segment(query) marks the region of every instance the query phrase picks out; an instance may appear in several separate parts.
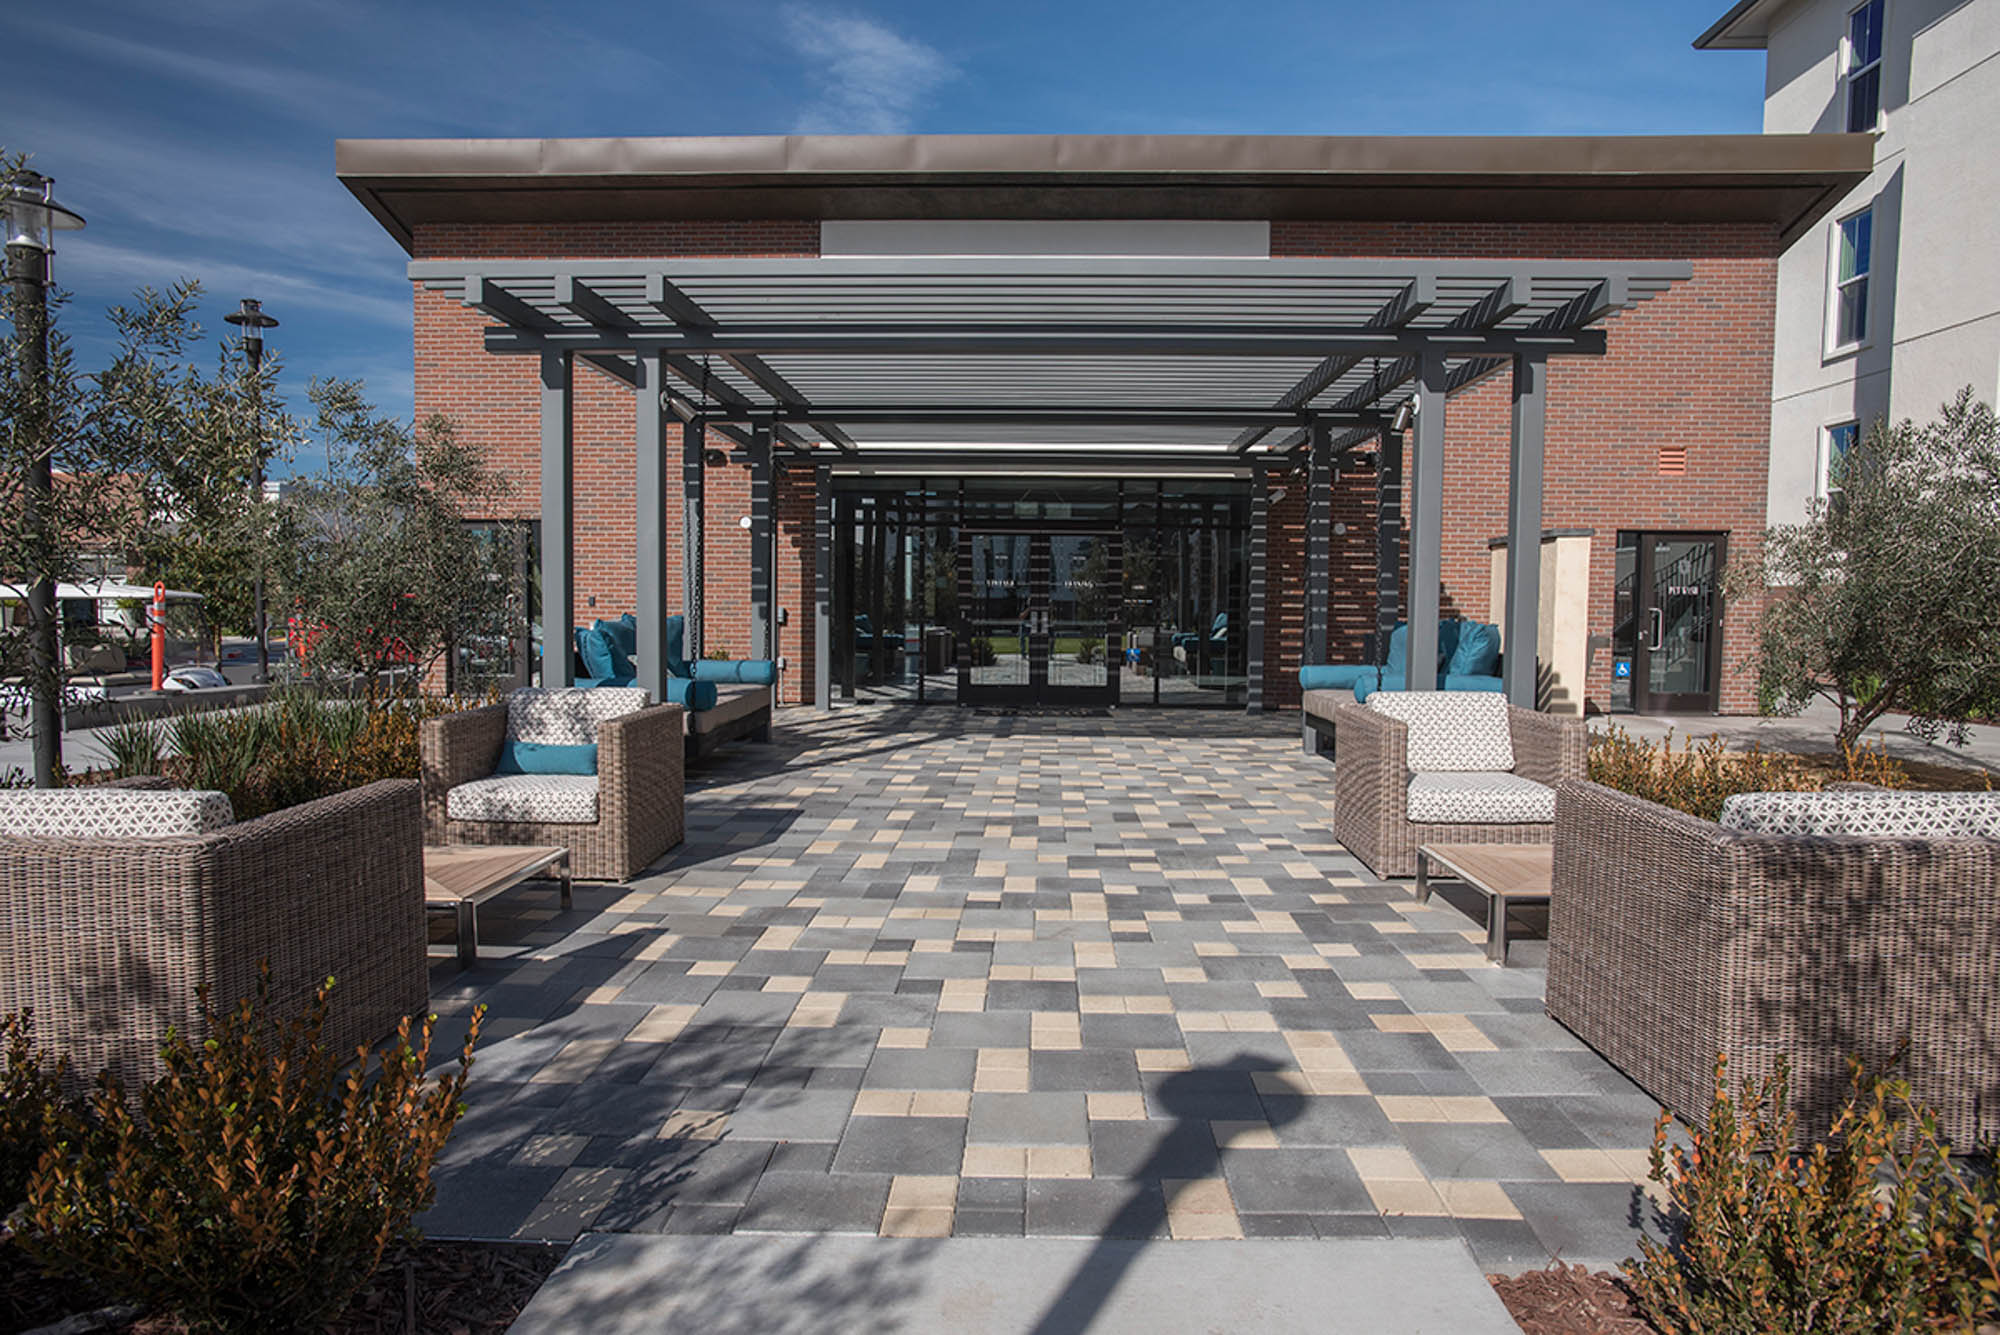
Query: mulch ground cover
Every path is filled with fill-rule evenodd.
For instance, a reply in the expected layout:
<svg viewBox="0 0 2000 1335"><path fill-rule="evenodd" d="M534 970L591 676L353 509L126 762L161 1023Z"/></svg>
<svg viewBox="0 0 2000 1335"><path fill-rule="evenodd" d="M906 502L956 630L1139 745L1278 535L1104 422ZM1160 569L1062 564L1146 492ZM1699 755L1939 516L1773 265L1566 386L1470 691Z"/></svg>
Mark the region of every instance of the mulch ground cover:
<svg viewBox="0 0 2000 1335"><path fill-rule="evenodd" d="M426 1241L413 1248L407 1257L389 1257L341 1317L325 1326L326 1335L502 1335L561 1260L566 1249L553 1245ZM15 1335L101 1308L105 1301L82 1291L74 1281L47 1277L13 1247L0 1243L0 1335ZM149 1316L86 1327L113 1335L176 1335L182 1327L170 1318Z"/></svg>
<svg viewBox="0 0 2000 1335"><path fill-rule="evenodd" d="M1566 1266L1558 1262L1547 1268L1512 1277L1489 1275L1489 1282L1526 1335L1658 1335L1657 1329L1640 1314L1630 1291L1621 1276L1605 1271L1591 1272L1581 1265Z"/></svg>

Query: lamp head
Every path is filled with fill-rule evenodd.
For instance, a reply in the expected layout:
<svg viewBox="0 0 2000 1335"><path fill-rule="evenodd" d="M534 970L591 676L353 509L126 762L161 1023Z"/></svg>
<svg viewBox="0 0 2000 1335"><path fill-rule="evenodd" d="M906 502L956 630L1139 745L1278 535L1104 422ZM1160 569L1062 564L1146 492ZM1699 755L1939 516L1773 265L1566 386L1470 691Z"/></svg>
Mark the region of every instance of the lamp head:
<svg viewBox="0 0 2000 1335"><path fill-rule="evenodd" d="M0 221L4 221L5 243L7 247L24 246L47 252L53 251L52 232L60 230L80 230L85 220L73 211L55 202L52 196L52 180L28 169L20 169L0 182Z"/></svg>

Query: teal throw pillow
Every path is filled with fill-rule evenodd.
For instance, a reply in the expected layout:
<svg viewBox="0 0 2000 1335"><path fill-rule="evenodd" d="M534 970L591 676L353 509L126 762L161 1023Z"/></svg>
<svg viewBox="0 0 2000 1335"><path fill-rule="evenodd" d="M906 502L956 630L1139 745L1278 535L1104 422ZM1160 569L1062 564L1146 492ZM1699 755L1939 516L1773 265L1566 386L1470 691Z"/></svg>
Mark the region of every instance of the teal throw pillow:
<svg viewBox="0 0 2000 1335"><path fill-rule="evenodd" d="M502 775L542 774L596 774L598 770L598 747L595 743L579 744L549 744L507 740L503 745L495 774Z"/></svg>
<svg viewBox="0 0 2000 1335"><path fill-rule="evenodd" d="M630 674L630 663L626 663L621 673L616 648L610 634L594 626L580 631L577 640L587 677L596 681Z"/></svg>
<svg viewBox="0 0 2000 1335"><path fill-rule="evenodd" d="M617 620L599 619L593 623L593 628L603 632L610 638L614 652L614 661L618 670L611 675L625 676L633 674L632 660L636 653L636 623L628 623L621 617Z"/></svg>
<svg viewBox="0 0 2000 1335"><path fill-rule="evenodd" d="M1491 676L1497 671L1500 654L1500 640L1497 627L1489 624L1466 621L1460 625L1458 639L1446 671L1451 676Z"/></svg>

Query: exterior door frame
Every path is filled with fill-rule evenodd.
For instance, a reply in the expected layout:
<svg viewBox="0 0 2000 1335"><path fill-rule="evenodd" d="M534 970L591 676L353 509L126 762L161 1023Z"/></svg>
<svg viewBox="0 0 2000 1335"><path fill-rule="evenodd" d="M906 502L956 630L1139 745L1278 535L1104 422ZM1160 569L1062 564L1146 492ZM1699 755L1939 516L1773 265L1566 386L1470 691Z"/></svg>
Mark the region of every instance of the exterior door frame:
<svg viewBox="0 0 2000 1335"><path fill-rule="evenodd" d="M1050 538L1057 533L1088 535L1122 546L1122 530L1100 522L1039 519L1034 521L960 523L957 536L957 567L960 572L958 641L958 703L970 706L1022 706L1034 708L1115 707L1119 700L1122 591L1122 560L1108 575L1116 587L1108 594L1103 651L1105 682L1100 686L1051 685L1048 674L1054 639L1049 616L1053 579ZM1026 684L976 685L972 680L972 544L977 536L1024 535L1030 538L1025 655L1029 677Z"/></svg>
<svg viewBox="0 0 2000 1335"><path fill-rule="evenodd" d="M1634 564L1633 614L1632 707L1637 714L1712 713L1718 712L1722 663L1722 597L1719 578L1726 567L1728 533L1716 531L1641 530L1636 533L1637 545ZM1665 615L1655 606L1654 544L1659 540L1713 542L1715 549L1714 571L1715 585L1710 594L1711 631L1707 645L1709 690L1702 693L1655 693L1651 686L1651 655L1657 648L1653 641Z"/></svg>

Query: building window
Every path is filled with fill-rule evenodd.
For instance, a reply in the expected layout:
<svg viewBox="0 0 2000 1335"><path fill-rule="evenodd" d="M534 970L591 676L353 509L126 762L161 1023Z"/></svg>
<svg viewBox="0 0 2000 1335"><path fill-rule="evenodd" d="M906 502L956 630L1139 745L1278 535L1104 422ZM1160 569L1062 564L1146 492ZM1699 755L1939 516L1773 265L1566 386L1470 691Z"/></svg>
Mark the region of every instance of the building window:
<svg viewBox="0 0 2000 1335"><path fill-rule="evenodd" d="M1858 422L1850 421L1825 427L1822 433L1821 454L1819 474L1821 496L1828 496L1840 490L1837 482L1840 464L1859 439Z"/></svg>
<svg viewBox="0 0 2000 1335"><path fill-rule="evenodd" d="M1851 133L1870 132L1877 128L1880 108L1881 65L1885 0L1868 0L1851 11L1844 55L1844 78L1847 107L1846 130Z"/></svg>
<svg viewBox="0 0 2000 1335"><path fill-rule="evenodd" d="M1831 318L1829 322L1829 352L1836 352L1856 347L1866 340L1868 328L1868 307L1872 244L1872 211L1872 207L1849 216L1836 224Z"/></svg>

